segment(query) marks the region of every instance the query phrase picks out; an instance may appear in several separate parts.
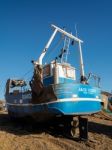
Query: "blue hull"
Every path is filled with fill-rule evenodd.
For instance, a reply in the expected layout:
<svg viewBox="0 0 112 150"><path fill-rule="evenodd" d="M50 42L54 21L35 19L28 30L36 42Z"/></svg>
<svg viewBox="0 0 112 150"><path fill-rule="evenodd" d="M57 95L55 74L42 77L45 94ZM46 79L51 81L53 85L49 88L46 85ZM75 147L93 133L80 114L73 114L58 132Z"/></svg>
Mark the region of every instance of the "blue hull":
<svg viewBox="0 0 112 150"><path fill-rule="evenodd" d="M66 102L61 102L49 104L48 107L49 111L52 111L50 112L60 114L67 115L77 115L90 114L95 113L101 110L101 104L100 102L92 101L87 101L75 102L70 101Z"/></svg>
<svg viewBox="0 0 112 150"><path fill-rule="evenodd" d="M56 102L41 104L26 105L22 104L18 105L14 104L16 105L8 105L8 109L11 113L12 112L16 114L16 116L22 116L20 117L24 116L36 114L40 113L44 115L45 113L55 115L77 115L90 114L95 113L101 110L101 102L99 101L76 101L78 102L70 101L66 101L64 102Z"/></svg>
<svg viewBox="0 0 112 150"><path fill-rule="evenodd" d="M70 116L78 115L82 115L96 113L100 111L101 109L101 104L100 91L99 89L94 87L94 88L88 85L76 84L72 83L69 83L65 84L61 84L53 85L53 89L56 96L57 96L57 100L55 101L49 100L49 102L42 103L38 104L35 104L29 103L30 99L23 99L23 103L20 103L21 96L19 99L18 97L18 102L14 103L14 99L10 98L11 99L7 100L7 106L9 113L13 116L18 117L33 116L37 116L38 119L43 118L43 120L52 116L61 115L72 115Z"/></svg>

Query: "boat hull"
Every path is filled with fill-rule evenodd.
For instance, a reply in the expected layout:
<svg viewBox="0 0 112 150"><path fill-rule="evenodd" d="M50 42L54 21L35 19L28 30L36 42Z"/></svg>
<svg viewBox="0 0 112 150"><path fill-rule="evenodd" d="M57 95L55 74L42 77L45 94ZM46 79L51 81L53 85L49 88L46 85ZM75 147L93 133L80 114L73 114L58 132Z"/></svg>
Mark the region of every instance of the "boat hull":
<svg viewBox="0 0 112 150"><path fill-rule="evenodd" d="M78 115L83 115L95 113L99 112L101 109L101 104L100 91L98 88L94 88L88 85L76 84L72 83L74 84L69 83L71 84L61 84L53 85L53 89L55 94L57 98L57 100L53 101L54 100L50 100L47 102L36 104L30 103L31 99L23 99L23 101L20 101L21 97L18 98L18 101L15 101L16 103L15 102L14 104L14 99L11 99L12 97L8 100L7 98L7 106L9 114L15 117L21 117L30 116L35 118L40 121L44 120L45 121L55 116L60 115L67 115L71 116Z"/></svg>
<svg viewBox="0 0 112 150"><path fill-rule="evenodd" d="M45 121L50 119L58 115L69 115L73 116L78 115L83 115L92 114L100 111L101 109L101 104L100 100L83 100L83 99L80 101L65 101L59 102L61 101L56 101L51 103L37 104L30 104L26 105L22 104L7 104L9 114L14 117L23 117L30 116L40 122L41 121Z"/></svg>

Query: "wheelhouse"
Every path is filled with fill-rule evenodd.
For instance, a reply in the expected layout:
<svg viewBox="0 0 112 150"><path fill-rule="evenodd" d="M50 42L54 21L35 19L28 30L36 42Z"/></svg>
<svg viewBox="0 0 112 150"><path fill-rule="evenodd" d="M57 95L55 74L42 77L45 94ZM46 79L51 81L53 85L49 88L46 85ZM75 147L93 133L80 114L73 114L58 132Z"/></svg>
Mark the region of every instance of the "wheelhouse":
<svg viewBox="0 0 112 150"><path fill-rule="evenodd" d="M76 72L75 68L71 66L71 65L67 63L62 63L64 64L58 63L53 62L49 64L48 64L43 67L43 83L46 87L47 86L51 84L54 84L55 82L55 80L57 80L57 84L62 83L70 83L75 81L76 79Z"/></svg>

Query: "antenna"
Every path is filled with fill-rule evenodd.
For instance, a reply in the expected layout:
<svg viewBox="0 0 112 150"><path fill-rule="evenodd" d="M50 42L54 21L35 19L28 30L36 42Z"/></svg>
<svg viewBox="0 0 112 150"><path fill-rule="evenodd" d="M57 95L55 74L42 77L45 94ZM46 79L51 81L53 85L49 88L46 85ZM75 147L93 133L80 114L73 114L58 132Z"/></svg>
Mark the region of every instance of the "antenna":
<svg viewBox="0 0 112 150"><path fill-rule="evenodd" d="M78 37L77 28L77 24L75 24L75 27L76 37Z"/></svg>
<svg viewBox="0 0 112 150"><path fill-rule="evenodd" d="M77 26L77 24L75 24L75 36L78 37ZM73 46L75 43L75 41L73 39L71 43ZM71 32L71 34L72 34L72 33Z"/></svg>

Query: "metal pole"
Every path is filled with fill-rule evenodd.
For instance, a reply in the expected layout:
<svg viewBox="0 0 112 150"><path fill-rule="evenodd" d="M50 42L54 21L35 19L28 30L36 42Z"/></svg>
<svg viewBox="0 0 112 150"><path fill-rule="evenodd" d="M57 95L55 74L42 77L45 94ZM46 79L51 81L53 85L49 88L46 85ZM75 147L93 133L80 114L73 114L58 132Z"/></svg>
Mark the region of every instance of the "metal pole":
<svg viewBox="0 0 112 150"><path fill-rule="evenodd" d="M52 27L58 30L58 32L62 33L63 34L76 41L79 42L83 43L83 41L69 33L54 25L51 25Z"/></svg>
<svg viewBox="0 0 112 150"><path fill-rule="evenodd" d="M47 51L47 50L49 47L55 36L58 30L57 28L56 28L50 38L48 42L43 50L41 55L40 56L38 61L40 65L41 64L42 66L42 62L43 58L45 55Z"/></svg>
<svg viewBox="0 0 112 150"><path fill-rule="evenodd" d="M79 48L80 60L80 68L81 76L84 77L85 76L84 73L84 67L82 54L81 43L79 40Z"/></svg>

